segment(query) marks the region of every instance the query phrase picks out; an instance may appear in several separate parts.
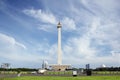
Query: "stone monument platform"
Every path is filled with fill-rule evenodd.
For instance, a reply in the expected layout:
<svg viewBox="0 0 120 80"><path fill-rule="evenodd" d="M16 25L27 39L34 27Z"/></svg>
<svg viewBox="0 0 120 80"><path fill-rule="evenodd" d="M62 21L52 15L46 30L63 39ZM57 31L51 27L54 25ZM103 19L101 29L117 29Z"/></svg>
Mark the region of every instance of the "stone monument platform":
<svg viewBox="0 0 120 80"><path fill-rule="evenodd" d="M53 65L49 65L49 68L50 66L52 70L59 71L65 71L66 69L70 69L71 65L65 64L60 65L56 64L51 64Z"/></svg>

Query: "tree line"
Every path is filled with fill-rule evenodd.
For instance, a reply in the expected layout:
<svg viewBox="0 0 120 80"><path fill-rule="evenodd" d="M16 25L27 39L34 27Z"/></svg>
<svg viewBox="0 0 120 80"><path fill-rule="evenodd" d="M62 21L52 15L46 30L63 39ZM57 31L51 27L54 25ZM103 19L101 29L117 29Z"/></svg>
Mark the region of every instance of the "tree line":
<svg viewBox="0 0 120 80"><path fill-rule="evenodd" d="M16 72L21 71L38 71L38 69L25 68L10 68L8 69L4 68L0 68L0 71L18 71Z"/></svg>
<svg viewBox="0 0 120 80"><path fill-rule="evenodd" d="M120 71L120 67L106 67L102 68L98 68L92 70L94 71Z"/></svg>

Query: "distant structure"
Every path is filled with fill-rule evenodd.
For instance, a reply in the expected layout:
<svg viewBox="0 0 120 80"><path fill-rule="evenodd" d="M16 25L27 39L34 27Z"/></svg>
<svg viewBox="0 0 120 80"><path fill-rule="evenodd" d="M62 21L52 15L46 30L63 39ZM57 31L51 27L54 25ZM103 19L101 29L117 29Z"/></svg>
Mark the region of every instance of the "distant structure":
<svg viewBox="0 0 120 80"><path fill-rule="evenodd" d="M10 63L2 63L1 68L7 69L10 68Z"/></svg>
<svg viewBox="0 0 120 80"><path fill-rule="evenodd" d="M86 64L86 70L89 70L90 68L90 64Z"/></svg>
<svg viewBox="0 0 120 80"><path fill-rule="evenodd" d="M107 65L103 64L99 67L104 68L106 68L106 66Z"/></svg>
<svg viewBox="0 0 120 80"><path fill-rule="evenodd" d="M63 71L70 68L71 66L72 65L64 64L63 66L62 61L62 54L61 41L61 29L62 27L60 21L57 26L58 32L58 55L57 64L53 64L49 66L54 70L59 71Z"/></svg>
<svg viewBox="0 0 120 80"><path fill-rule="evenodd" d="M43 61L42 65L42 69L48 69L48 62L47 61Z"/></svg>

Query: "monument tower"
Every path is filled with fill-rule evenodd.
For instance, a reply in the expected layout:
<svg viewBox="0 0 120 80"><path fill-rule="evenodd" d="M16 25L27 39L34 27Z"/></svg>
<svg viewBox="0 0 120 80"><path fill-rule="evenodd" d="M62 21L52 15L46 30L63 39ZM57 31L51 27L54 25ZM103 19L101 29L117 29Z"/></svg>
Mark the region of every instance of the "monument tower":
<svg viewBox="0 0 120 80"><path fill-rule="evenodd" d="M58 55L57 64L52 64L48 66L52 68L52 70L59 71L65 71L65 70L70 68L72 66L69 64L62 64L62 54L61 41L61 29L62 27L60 21L57 25L58 33Z"/></svg>
<svg viewBox="0 0 120 80"><path fill-rule="evenodd" d="M61 27L60 21L57 26L58 32L58 65L61 65L62 63L62 55L61 42L61 31L62 25Z"/></svg>

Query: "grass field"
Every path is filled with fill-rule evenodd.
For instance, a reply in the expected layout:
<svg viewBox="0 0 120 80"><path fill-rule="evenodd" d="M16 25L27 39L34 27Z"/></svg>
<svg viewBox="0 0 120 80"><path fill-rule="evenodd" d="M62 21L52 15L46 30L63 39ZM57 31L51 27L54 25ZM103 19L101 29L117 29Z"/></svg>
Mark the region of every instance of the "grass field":
<svg viewBox="0 0 120 80"><path fill-rule="evenodd" d="M23 77L19 77L13 78L8 78L0 79L1 80L120 80L120 76L86 76L72 77L65 77L51 76L27 76Z"/></svg>

